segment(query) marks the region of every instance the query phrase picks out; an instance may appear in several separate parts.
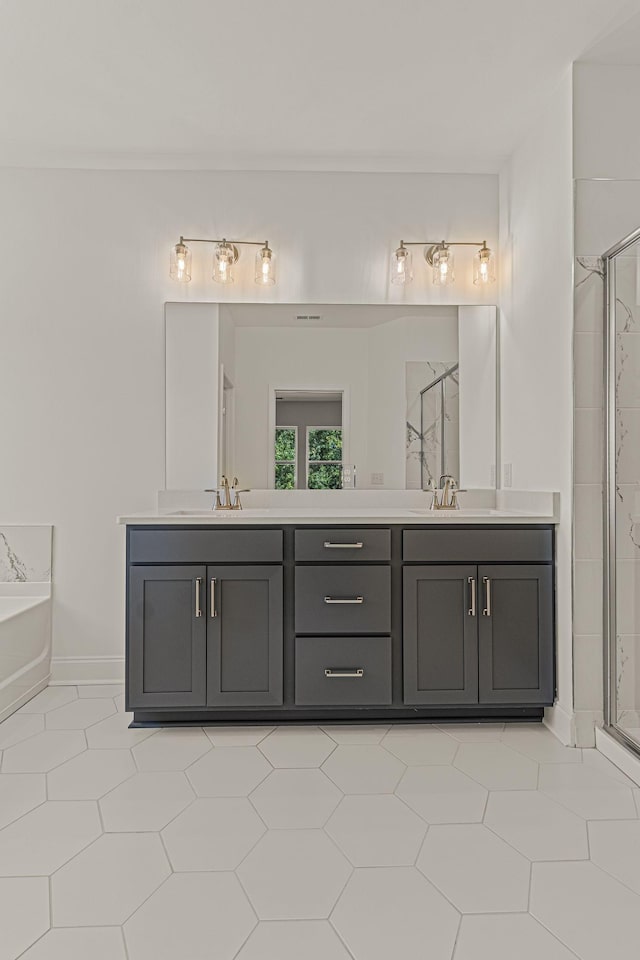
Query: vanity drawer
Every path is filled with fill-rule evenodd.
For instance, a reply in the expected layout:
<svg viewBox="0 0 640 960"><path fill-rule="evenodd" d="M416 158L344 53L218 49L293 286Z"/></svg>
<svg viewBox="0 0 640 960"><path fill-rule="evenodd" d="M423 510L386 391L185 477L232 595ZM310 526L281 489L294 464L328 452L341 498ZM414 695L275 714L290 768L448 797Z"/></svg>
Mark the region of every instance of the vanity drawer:
<svg viewBox="0 0 640 960"><path fill-rule="evenodd" d="M392 702L391 681L391 637L297 637L295 643L295 704L312 706L387 705Z"/></svg>
<svg viewBox="0 0 640 960"><path fill-rule="evenodd" d="M372 561L389 562L391 554L391 530L385 529L331 528L333 529L300 529L295 531L295 558L299 561L325 561L334 563L340 561Z"/></svg>
<svg viewBox="0 0 640 960"><path fill-rule="evenodd" d="M494 529L459 530L457 529L420 530L405 530L403 534L403 561L433 563L452 562L462 563L479 562L551 562L553 558L553 535L551 529Z"/></svg>
<svg viewBox="0 0 640 960"><path fill-rule="evenodd" d="M229 562L248 563L282 562L283 554L283 533L281 529L257 530L231 529L155 530L131 529L129 544L129 563L225 563Z"/></svg>
<svg viewBox="0 0 640 960"><path fill-rule="evenodd" d="M295 629L297 633L390 633L391 599L390 595L391 575L390 567L380 566L311 566L297 567L295 574Z"/></svg>

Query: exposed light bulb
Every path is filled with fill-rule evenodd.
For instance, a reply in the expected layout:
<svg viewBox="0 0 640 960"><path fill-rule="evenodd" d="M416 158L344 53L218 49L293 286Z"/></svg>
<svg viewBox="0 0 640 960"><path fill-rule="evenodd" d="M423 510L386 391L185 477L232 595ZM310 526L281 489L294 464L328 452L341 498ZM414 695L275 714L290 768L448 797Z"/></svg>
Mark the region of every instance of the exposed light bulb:
<svg viewBox="0 0 640 960"><path fill-rule="evenodd" d="M455 280L453 255L449 247L444 242L434 248L430 254L432 260L433 270L433 283L437 285L448 285Z"/></svg>
<svg viewBox="0 0 640 960"><path fill-rule="evenodd" d="M275 260L273 253L268 244L267 242L256 254L255 269L255 282L260 285L267 286L275 284L276 279Z"/></svg>
<svg viewBox="0 0 640 960"><path fill-rule="evenodd" d="M214 281L224 284L229 284L234 282L232 268L237 259L237 249L231 244L224 240L215 247L213 262L213 277Z"/></svg>
<svg viewBox="0 0 640 960"><path fill-rule="evenodd" d="M400 247L395 250L391 258L391 270L390 277L391 283L401 285L412 281L412 256L410 251L401 243Z"/></svg>
<svg viewBox="0 0 640 960"><path fill-rule="evenodd" d="M179 282L188 282L191 278L191 253L181 238L179 243L174 246L171 251L170 264L170 277Z"/></svg>
<svg viewBox="0 0 640 960"><path fill-rule="evenodd" d="M474 261L473 280L474 284L480 284L485 285L495 281L494 258L492 252L484 242L474 257Z"/></svg>

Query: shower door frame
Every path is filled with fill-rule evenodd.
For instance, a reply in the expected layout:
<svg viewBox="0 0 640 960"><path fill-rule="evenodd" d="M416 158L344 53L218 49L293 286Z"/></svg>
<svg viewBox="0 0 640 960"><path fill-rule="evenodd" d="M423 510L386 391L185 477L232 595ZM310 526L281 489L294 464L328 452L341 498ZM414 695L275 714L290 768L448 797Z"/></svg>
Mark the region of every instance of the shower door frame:
<svg viewBox="0 0 640 960"><path fill-rule="evenodd" d="M606 731L640 758L640 743L628 735L618 724L617 689L618 667L617 660L616 553L616 502L617 486L616 461L616 426L617 422L616 389L617 376L616 363L617 339L615 259L640 239L640 227L606 251L602 256L604 276L604 407L605 413L604 512L603 614L604 660L604 722Z"/></svg>

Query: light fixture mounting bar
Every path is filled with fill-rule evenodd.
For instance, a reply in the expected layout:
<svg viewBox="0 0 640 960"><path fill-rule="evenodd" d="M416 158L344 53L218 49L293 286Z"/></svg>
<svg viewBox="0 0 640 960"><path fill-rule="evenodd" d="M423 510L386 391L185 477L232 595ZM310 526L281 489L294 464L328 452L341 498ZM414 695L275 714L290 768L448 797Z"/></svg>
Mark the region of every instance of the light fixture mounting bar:
<svg viewBox="0 0 640 960"><path fill-rule="evenodd" d="M227 243L234 246L241 245L255 245L267 248L269 245L268 241L249 241L229 240L225 238L221 239L199 238L190 238L180 236L180 243L191 242L220 244L223 243Z"/></svg>
<svg viewBox="0 0 640 960"><path fill-rule="evenodd" d="M443 245L447 246L462 245L469 245L479 247L486 246L486 240L480 241L430 241L404 241L400 241L400 246L404 247L412 245L423 246L438 246Z"/></svg>

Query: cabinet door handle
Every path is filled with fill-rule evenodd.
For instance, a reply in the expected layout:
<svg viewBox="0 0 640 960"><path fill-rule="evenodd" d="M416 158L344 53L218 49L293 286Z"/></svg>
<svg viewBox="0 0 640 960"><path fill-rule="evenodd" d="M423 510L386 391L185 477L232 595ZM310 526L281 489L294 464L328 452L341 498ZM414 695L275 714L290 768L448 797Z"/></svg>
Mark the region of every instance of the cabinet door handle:
<svg viewBox="0 0 640 960"><path fill-rule="evenodd" d="M491 580L487 577L483 577L483 582L485 589L485 606L483 610L483 616L491 617Z"/></svg>
<svg viewBox="0 0 640 960"><path fill-rule="evenodd" d="M471 589L471 598L470 602L471 604L468 610L468 616L472 617L476 617L476 580L473 576L468 578L468 583Z"/></svg>
<svg viewBox="0 0 640 960"><path fill-rule="evenodd" d="M361 542L354 542L350 543L346 542L338 542L324 541L324 548L329 549L362 549L364 544Z"/></svg>
<svg viewBox="0 0 640 960"><path fill-rule="evenodd" d="M337 678L352 678L359 679L364 677L364 669L360 668L352 669L353 670L327 668L324 672L326 678L332 679Z"/></svg>
<svg viewBox="0 0 640 960"><path fill-rule="evenodd" d="M361 596L350 598L336 598L328 596L324 596L324 604L364 604L364 598Z"/></svg>
<svg viewBox="0 0 640 960"><path fill-rule="evenodd" d="M210 584L210 602L211 618L216 618L218 614L216 607L216 586L217 582L216 578L212 578Z"/></svg>
<svg viewBox="0 0 640 960"><path fill-rule="evenodd" d="M202 617L201 598L201 594L202 578L198 577L195 581L195 617L198 618Z"/></svg>

